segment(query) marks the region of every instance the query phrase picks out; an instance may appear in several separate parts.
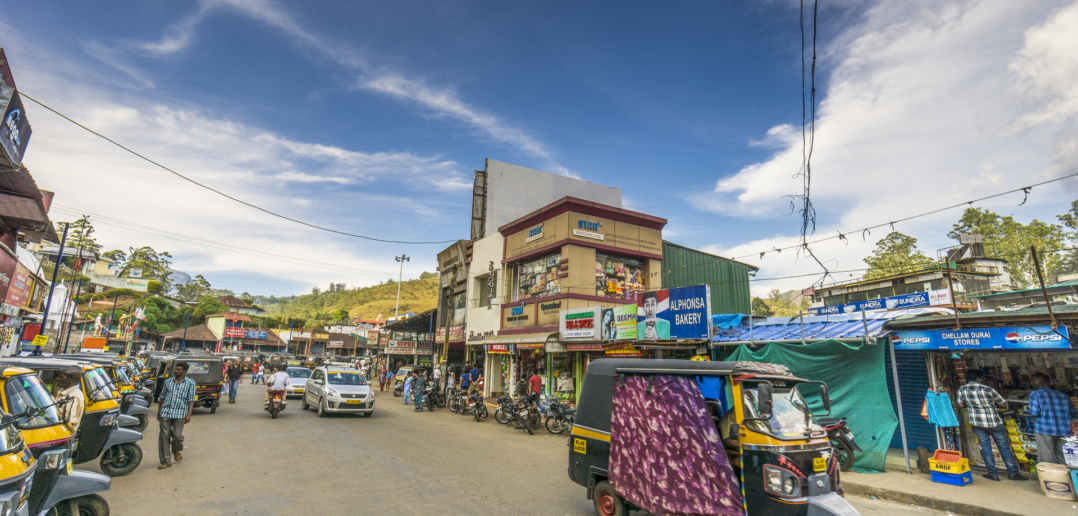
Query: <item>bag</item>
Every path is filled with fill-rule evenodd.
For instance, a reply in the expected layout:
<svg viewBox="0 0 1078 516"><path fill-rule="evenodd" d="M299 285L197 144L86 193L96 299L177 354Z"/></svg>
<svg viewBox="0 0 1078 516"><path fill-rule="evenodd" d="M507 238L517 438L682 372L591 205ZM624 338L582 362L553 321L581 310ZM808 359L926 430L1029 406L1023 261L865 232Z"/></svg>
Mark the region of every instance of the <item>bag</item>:
<svg viewBox="0 0 1078 516"><path fill-rule="evenodd" d="M923 401L923 404L920 415L927 421L929 421L929 417L927 403L927 399Z"/></svg>
<svg viewBox="0 0 1078 516"><path fill-rule="evenodd" d="M228 382L224 382L221 391L222 395L227 395L229 392L229 384Z"/></svg>

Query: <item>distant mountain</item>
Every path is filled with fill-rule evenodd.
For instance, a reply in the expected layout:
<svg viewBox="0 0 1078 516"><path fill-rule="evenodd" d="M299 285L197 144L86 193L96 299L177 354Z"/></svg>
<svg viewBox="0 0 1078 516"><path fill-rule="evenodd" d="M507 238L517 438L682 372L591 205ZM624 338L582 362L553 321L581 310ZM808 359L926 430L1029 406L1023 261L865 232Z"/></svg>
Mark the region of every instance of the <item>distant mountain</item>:
<svg viewBox="0 0 1078 516"><path fill-rule="evenodd" d="M374 319L381 314L383 320L394 315L397 297L397 283L392 280L378 285L354 289L345 289L341 283L331 291L321 292L287 298L276 298L274 303L265 304L267 315L309 319L334 320L334 316L341 308L346 309L350 318ZM438 307L439 281L436 275L421 279L401 282L399 313L420 312Z"/></svg>

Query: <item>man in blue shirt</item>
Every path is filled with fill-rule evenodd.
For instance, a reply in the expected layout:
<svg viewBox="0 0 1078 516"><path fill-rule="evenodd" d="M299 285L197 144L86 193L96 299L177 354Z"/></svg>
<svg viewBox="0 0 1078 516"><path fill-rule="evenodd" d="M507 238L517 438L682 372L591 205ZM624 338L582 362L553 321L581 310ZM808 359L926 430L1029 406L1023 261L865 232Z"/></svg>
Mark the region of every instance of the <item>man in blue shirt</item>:
<svg viewBox="0 0 1078 516"><path fill-rule="evenodd" d="M1071 418L1076 414L1067 396L1049 387L1050 378L1043 373L1035 373L1032 379L1032 385L1037 389L1030 393L1028 409L1033 418L1033 425L1038 452L1039 462L1044 462L1063 465L1065 461L1062 447L1064 442L1063 438L1071 435Z"/></svg>
<svg viewBox="0 0 1078 516"><path fill-rule="evenodd" d="M482 371L479 367L475 367L471 369L469 375L470 385L468 393L471 394L477 390L481 387L479 380L482 376Z"/></svg>
<svg viewBox="0 0 1078 516"><path fill-rule="evenodd" d="M186 376L189 366L186 362L179 362L174 365L173 376L165 380L161 394L157 416L160 428L159 435L159 455L161 464L158 469L165 469L172 465L170 451L177 461L182 461L183 439L184 425L190 422L190 417L196 398L196 385L194 381Z"/></svg>
<svg viewBox="0 0 1078 516"><path fill-rule="evenodd" d="M462 389L466 390L470 387L471 383L471 379L470 375L471 369L469 366L465 366L462 370L461 377L461 381L460 385Z"/></svg>

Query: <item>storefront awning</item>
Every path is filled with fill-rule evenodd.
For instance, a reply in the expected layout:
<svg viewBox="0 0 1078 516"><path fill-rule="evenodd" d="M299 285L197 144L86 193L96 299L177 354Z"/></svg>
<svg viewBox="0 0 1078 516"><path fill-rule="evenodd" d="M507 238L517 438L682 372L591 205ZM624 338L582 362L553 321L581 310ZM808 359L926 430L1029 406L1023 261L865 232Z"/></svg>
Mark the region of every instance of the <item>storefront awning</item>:
<svg viewBox="0 0 1078 516"><path fill-rule="evenodd" d="M542 333L519 334L509 335L499 335L486 338L483 342L485 344L515 344L519 347L531 347L540 348L544 346L548 339L552 337L557 338L559 334L557 332L553 333Z"/></svg>

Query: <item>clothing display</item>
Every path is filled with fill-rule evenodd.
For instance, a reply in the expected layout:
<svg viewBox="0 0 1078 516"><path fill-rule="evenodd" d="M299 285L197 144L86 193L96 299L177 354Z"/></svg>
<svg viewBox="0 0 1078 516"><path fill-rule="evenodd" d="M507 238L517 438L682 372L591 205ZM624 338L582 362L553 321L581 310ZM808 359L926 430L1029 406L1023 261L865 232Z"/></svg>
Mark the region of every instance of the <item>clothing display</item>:
<svg viewBox="0 0 1078 516"><path fill-rule="evenodd" d="M960 425L952 405L949 395L946 393L939 393L929 390L926 394L926 400L929 418L929 421L939 427L956 427Z"/></svg>

